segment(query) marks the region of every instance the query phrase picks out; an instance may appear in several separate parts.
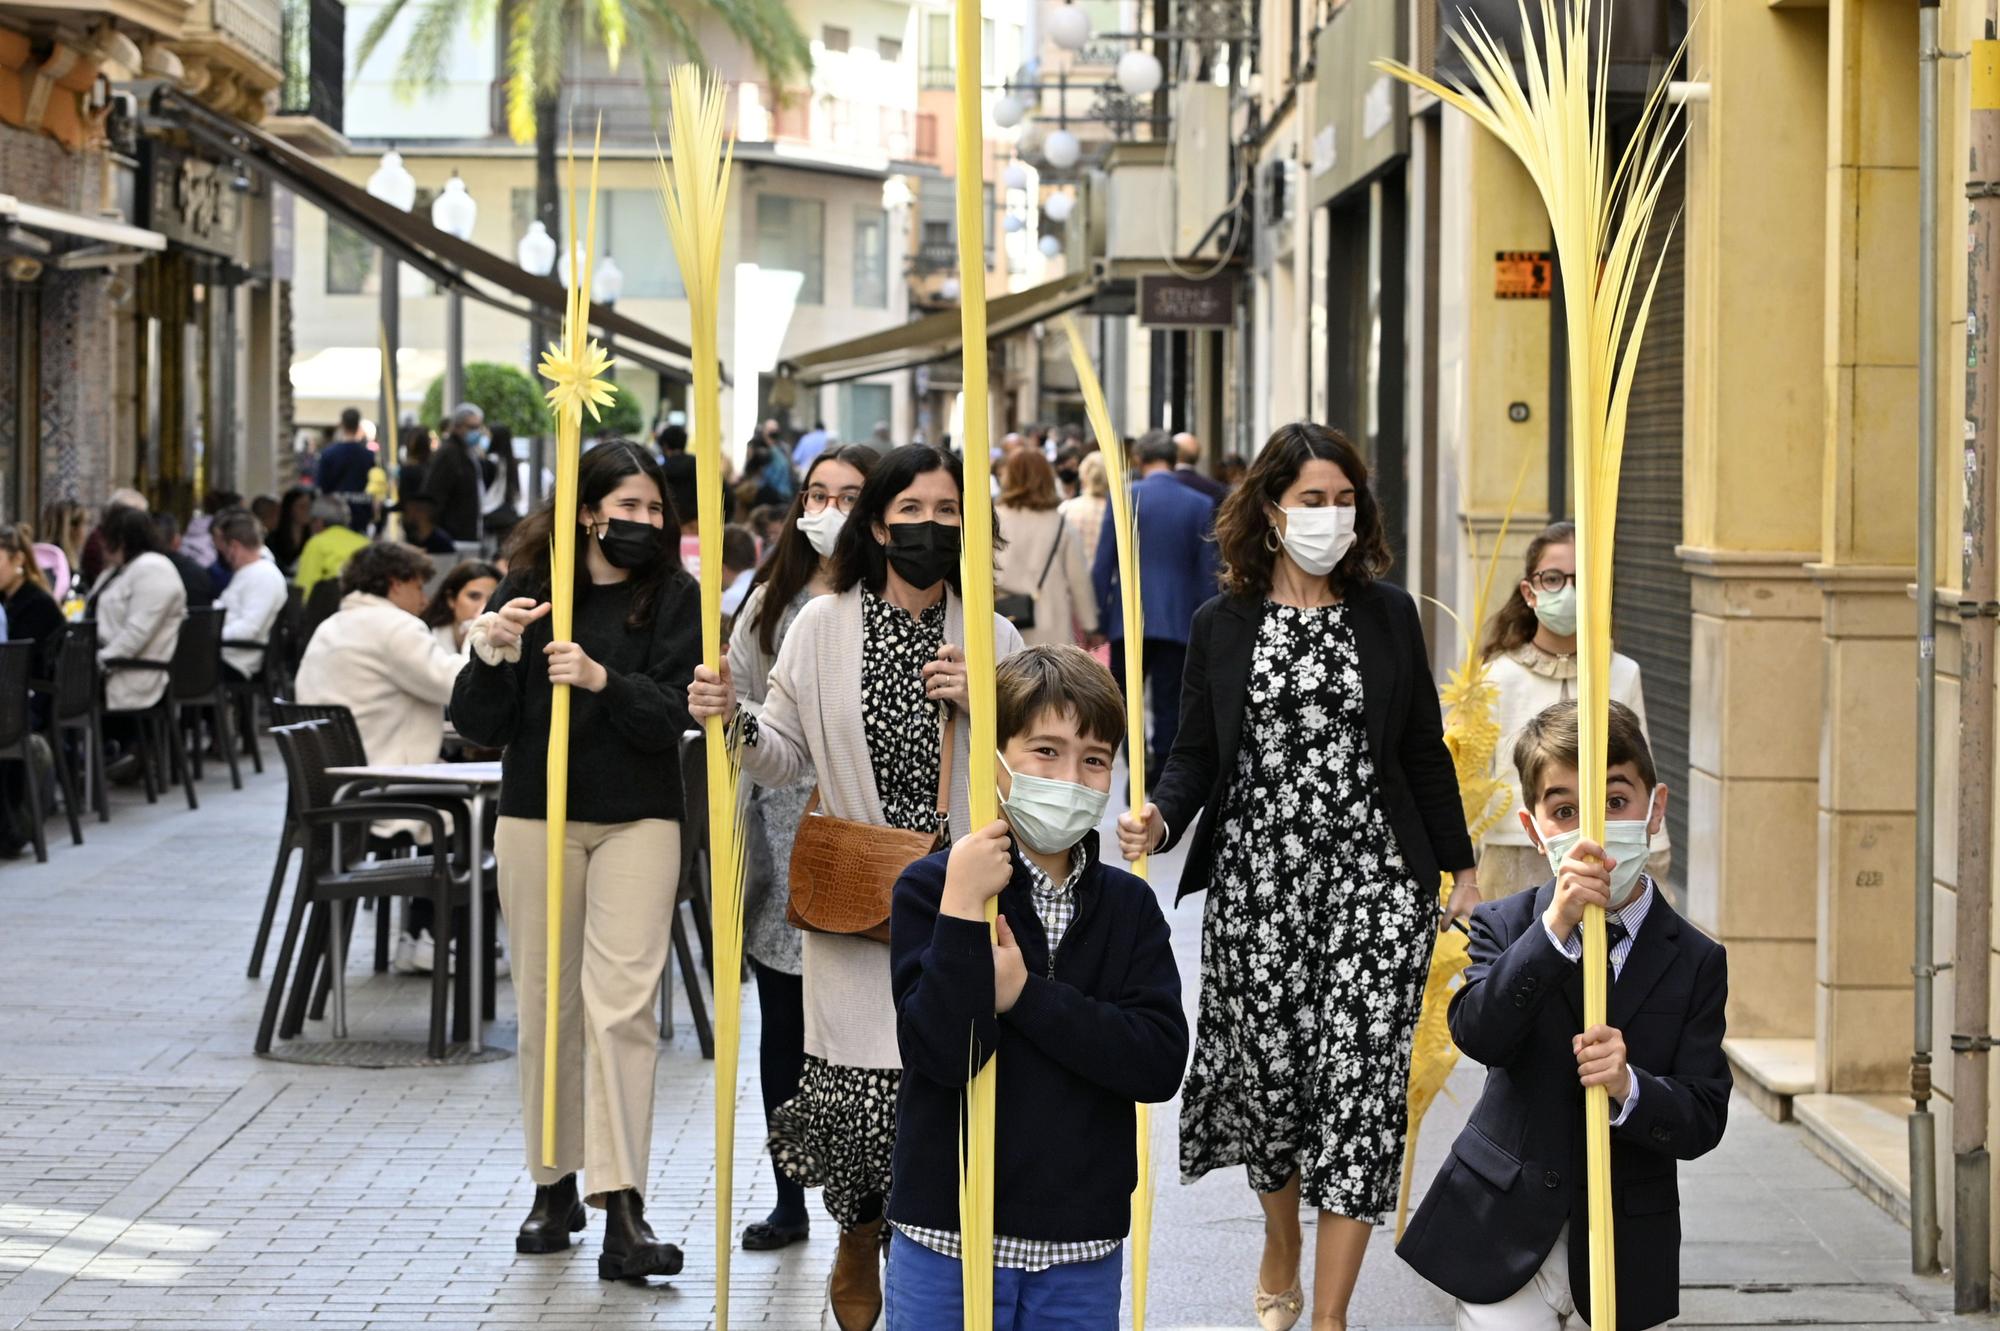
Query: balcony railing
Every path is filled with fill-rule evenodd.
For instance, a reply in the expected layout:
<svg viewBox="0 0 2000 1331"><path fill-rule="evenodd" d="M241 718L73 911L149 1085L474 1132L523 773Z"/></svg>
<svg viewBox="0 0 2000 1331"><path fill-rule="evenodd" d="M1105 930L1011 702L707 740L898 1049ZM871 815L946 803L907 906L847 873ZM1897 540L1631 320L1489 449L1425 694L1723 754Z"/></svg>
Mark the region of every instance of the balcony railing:
<svg viewBox="0 0 2000 1331"><path fill-rule="evenodd" d="M813 96L804 90L791 91L780 103L766 84L743 80L727 85L726 128L742 142L795 144L849 153L881 154L893 160L934 160L940 148L937 116L908 109ZM606 143L648 146L666 137L665 92L636 79L574 79L564 83L565 112L580 123L594 123L600 114ZM491 88L491 121L494 133L506 132L506 83L496 81Z"/></svg>
<svg viewBox="0 0 2000 1331"><path fill-rule="evenodd" d="M199 0L189 12L183 31L183 39L193 43L210 42L274 69L282 67L284 57L280 0Z"/></svg>
<svg viewBox="0 0 2000 1331"><path fill-rule="evenodd" d="M281 87L279 115L315 118L337 134L344 130L344 102L345 6L342 0L284 0L283 23L283 59L284 81Z"/></svg>

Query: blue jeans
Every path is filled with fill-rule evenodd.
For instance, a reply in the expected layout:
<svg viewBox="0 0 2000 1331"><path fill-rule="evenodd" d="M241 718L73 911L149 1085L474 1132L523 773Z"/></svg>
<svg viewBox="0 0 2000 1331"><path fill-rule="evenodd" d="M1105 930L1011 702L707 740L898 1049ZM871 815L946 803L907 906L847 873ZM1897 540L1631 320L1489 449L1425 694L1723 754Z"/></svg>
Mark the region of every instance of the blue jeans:
<svg viewBox="0 0 2000 1331"><path fill-rule="evenodd" d="M1038 1273L995 1267L993 1331L1117 1331L1122 1295L1122 1244L1119 1249L1096 1261L1058 1265ZM885 1331L938 1331L959 1326L962 1321L961 1264L897 1233L893 1234L884 1288Z"/></svg>

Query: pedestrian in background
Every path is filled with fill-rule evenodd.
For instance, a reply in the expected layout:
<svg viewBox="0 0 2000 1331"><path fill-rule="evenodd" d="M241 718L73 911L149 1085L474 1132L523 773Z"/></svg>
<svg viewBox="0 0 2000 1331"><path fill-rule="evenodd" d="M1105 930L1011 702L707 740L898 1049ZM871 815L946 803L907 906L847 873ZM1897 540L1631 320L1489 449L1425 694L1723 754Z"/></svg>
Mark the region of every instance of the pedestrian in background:
<svg viewBox="0 0 2000 1331"><path fill-rule="evenodd" d="M1188 432L1182 432L1173 436L1177 457L1174 473L1175 479L1219 504L1229 488L1220 482L1202 474L1199 469L1201 447L1197 436Z"/></svg>
<svg viewBox="0 0 2000 1331"><path fill-rule="evenodd" d="M996 510L997 526L1005 542L996 549L994 579L996 598L1011 595L1032 608L1028 623L1015 622L1027 645L1096 645L1100 638L1098 608L1091 578L1091 558L1061 513L1053 469L1040 451L1031 447L1018 450L1001 465L1001 495Z"/></svg>
<svg viewBox="0 0 2000 1331"><path fill-rule="evenodd" d="M1133 486L1144 622L1143 665L1151 700L1152 730L1148 771L1158 773L1174 744L1180 718L1181 683L1195 611L1216 594L1217 553L1212 537L1215 503L1176 480L1176 447L1164 431L1150 431L1140 441L1136 450L1141 479ZM1101 529L1093 571L1100 621L1112 645L1111 670L1121 683L1126 679L1116 532L1108 522ZM1128 744L1147 743L1145 735L1130 735Z"/></svg>
<svg viewBox="0 0 2000 1331"><path fill-rule="evenodd" d="M1141 817L1121 816L1118 835L1128 860L1193 840L1176 899L1205 890L1198 1039L1181 1106L1181 1169L1188 1183L1218 1168L1244 1166L1264 1212L1265 1242L1253 1310L1264 1331L1287 1331L1303 1313L1301 1203L1317 1209L1313 1327L1342 1328L1372 1228L1395 1203L1404 1140L1412 1036L1436 931L1439 870L1458 876L1449 915L1466 917L1480 900L1453 764L1443 741L1440 709L1414 600L1382 579L1392 560L1364 461L1348 439L1319 425L1295 424L1276 431L1216 520L1225 589L1195 616L1179 737Z"/></svg>
<svg viewBox="0 0 2000 1331"><path fill-rule="evenodd" d="M454 409L448 431L434 452L424 478L424 491L436 501L439 526L458 544L476 545L481 538L483 490L480 462L481 450L487 437L482 409L468 402Z"/></svg>
<svg viewBox="0 0 2000 1331"><path fill-rule="evenodd" d="M374 500L368 493L369 474L376 464L376 453L363 434L361 413L354 407L342 410L332 443L319 454L314 467L313 480L320 493L337 497L348 505L348 515L342 520L356 531L366 532L373 526Z"/></svg>

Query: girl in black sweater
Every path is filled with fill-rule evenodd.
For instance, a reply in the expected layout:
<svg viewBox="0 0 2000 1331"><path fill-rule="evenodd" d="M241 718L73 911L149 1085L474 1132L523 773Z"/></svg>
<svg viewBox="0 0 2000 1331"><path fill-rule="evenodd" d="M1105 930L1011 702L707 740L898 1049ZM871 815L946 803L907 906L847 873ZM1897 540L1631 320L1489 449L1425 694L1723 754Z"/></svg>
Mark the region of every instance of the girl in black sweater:
<svg viewBox="0 0 2000 1331"><path fill-rule="evenodd" d="M521 1017L518 1057L528 1164L537 1185L535 1203L516 1240L519 1253L560 1252L587 1221L576 1178L579 1167L590 1175L589 1203L607 1211L598 1272L605 1280L676 1274L682 1266L680 1249L657 1241L643 1216L642 1195L648 1175L658 1023L653 1000L669 947L683 805L676 746L691 724L685 688L699 659L699 596L678 558L678 528L656 460L628 443L613 440L583 456L580 472L573 642L554 642L549 623L551 507L545 507L514 529L509 576L468 634L473 659L458 680L450 709L454 724L473 743L505 749L497 845L501 902L514 942L513 976ZM541 1154L547 960L547 749L554 683L571 685L556 1165L544 1168Z"/></svg>

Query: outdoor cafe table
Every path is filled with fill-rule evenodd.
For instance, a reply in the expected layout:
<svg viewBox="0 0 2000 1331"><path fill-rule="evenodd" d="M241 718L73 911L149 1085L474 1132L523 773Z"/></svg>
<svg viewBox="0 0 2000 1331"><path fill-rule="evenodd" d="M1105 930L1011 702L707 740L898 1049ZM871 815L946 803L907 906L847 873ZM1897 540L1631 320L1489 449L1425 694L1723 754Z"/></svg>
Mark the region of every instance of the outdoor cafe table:
<svg viewBox="0 0 2000 1331"><path fill-rule="evenodd" d="M464 788L469 791L470 890L468 900L470 981L474 997L470 1031L470 1051L482 1051L483 983L481 968L487 964L484 943L484 823L487 801L500 790L502 763L496 762L353 766L328 768L329 775L345 783L344 791L365 785L429 785ZM338 984L333 987L337 1035L344 1034L344 997ZM335 950L333 963L336 973L343 964L340 930L329 931ZM447 965L448 948L440 945L434 964Z"/></svg>

